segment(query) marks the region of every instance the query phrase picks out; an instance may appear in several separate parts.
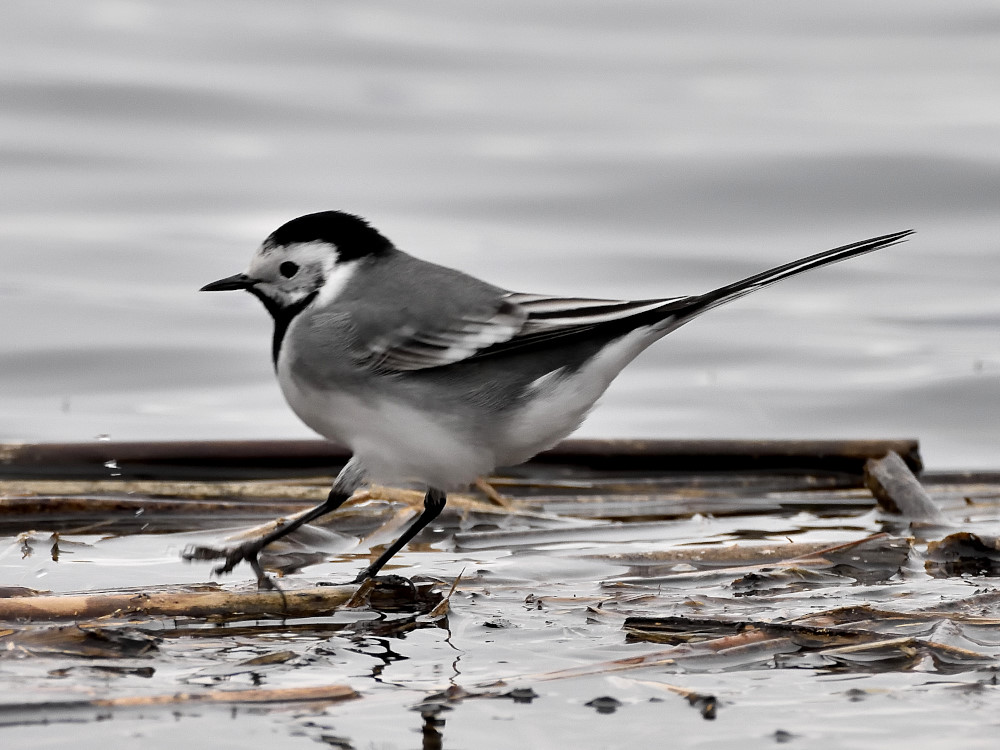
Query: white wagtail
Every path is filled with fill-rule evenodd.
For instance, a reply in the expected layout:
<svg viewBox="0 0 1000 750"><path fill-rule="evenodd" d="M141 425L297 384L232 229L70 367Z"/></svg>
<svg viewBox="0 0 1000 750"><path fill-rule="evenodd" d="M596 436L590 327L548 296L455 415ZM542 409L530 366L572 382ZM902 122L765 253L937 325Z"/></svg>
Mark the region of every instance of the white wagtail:
<svg viewBox="0 0 1000 750"><path fill-rule="evenodd" d="M256 559L265 546L343 504L360 485L369 481L416 483L426 489L423 512L404 533L354 580L375 576L388 560L443 510L447 490L469 484L498 467L516 465L551 447L576 429L619 372L649 345L703 312L793 275L895 244L912 232L904 231L857 242L791 262L701 295L636 301L571 298L511 292L452 269L420 260L402 252L361 217L329 210L296 218L273 232L256 251L248 271L207 284L201 291L246 290L258 298L274 319L272 357L280 386L293 411L316 432L349 448L354 454L335 480L327 500L304 515L256 539L228 549L193 547L184 552L188 559L224 559L216 573L230 572L243 559L252 565L262 586L270 584Z"/></svg>

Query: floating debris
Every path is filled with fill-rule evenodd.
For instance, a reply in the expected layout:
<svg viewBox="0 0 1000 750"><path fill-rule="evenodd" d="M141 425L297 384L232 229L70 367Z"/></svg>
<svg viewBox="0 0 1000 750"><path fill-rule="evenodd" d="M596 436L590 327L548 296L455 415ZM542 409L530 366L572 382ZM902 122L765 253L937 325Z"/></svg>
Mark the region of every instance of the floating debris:
<svg viewBox="0 0 1000 750"><path fill-rule="evenodd" d="M939 577L960 576L1000 576L1000 539L981 535L970 532L958 532L947 536L939 541L928 542L925 560L925 568L930 575Z"/></svg>
<svg viewBox="0 0 1000 750"><path fill-rule="evenodd" d="M110 712L198 705L239 705L260 706L270 704L283 704L314 703L330 704L358 698L359 694L348 685L337 685L272 689L223 690L190 692L70 701L49 701L37 703L0 703L0 726L8 726L62 722L78 722L89 713L95 718L106 719Z"/></svg>
<svg viewBox="0 0 1000 750"><path fill-rule="evenodd" d="M882 459L869 459L865 464L865 483L882 507L890 512L903 515L911 521L937 524L942 525L947 523L946 518L933 500L920 484L908 465L896 452L890 451Z"/></svg>
<svg viewBox="0 0 1000 750"><path fill-rule="evenodd" d="M623 703L612 696L603 696L594 699L584 704L595 709L600 714L610 714L615 712Z"/></svg>
<svg viewBox="0 0 1000 750"><path fill-rule="evenodd" d="M862 473L896 448L912 481L921 468L915 442L839 443L671 445L673 456L656 456L656 443L627 443L621 456L596 456L598 442L489 479L505 505L496 505L475 492L457 499L398 559L391 575L359 585L335 585L372 559L422 500L422 493L370 487L324 527L305 526L295 539L261 558L282 589L259 592L245 574L220 583L190 578L208 571L178 561L180 550L214 536L243 540L325 497L332 463L291 470L268 458L258 472L245 445L187 447L205 462L186 466L150 449L104 444L57 470L54 463L26 475L25 453L17 453L0 484L0 527L9 533L0 555L12 585L0 592L0 655L11 678L0 702L0 722L92 721L102 717L224 716L252 705L255 717L278 711L290 731L336 747L366 747L371 726L419 735L427 747L447 745L449 729L468 726L469 716L557 725L564 718L546 706L589 704L588 721L607 732L620 720L652 728L666 711L692 708L709 721L725 706L746 702L751 678L755 702L796 700L805 692L816 706L876 700L887 692L930 709L939 691L974 696L995 692L1000 659L1000 592L993 587L1000 474L922 474L918 484L940 518L923 505L902 515L878 507ZM756 736L792 743L804 735L797 724L756 726ZM812 675L850 675L853 694L823 686ZM310 442L299 455L319 465L321 456ZM122 477L109 478L102 462L113 458ZM736 447L759 449L760 459L735 454ZM892 672L892 687L870 681Z"/></svg>

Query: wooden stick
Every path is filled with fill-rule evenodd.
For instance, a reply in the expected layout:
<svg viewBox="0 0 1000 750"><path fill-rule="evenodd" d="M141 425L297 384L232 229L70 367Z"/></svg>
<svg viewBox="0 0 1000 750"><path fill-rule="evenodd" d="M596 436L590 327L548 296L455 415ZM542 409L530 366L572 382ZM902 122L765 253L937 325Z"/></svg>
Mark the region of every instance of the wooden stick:
<svg viewBox="0 0 1000 750"><path fill-rule="evenodd" d="M77 711L97 708L102 709L123 709L144 708L185 704L250 704L255 705L276 703L335 702L359 698L360 694L348 685L334 684L320 686L264 689L258 688L235 690L215 690L203 692L182 692L167 694L130 696L84 700L51 701L20 704L0 704L0 717L17 717L17 721L12 722L8 719L3 723L33 723L39 720L46 721L55 713L62 711Z"/></svg>
<svg viewBox="0 0 1000 750"><path fill-rule="evenodd" d="M215 588L208 590L179 590L107 592L0 598L0 621L27 620L43 621L74 620L113 616L211 617L216 616L231 617L235 615L291 617L316 616L329 613L346 604L357 589L358 585L340 585L278 591L245 590L238 591Z"/></svg>
<svg viewBox="0 0 1000 750"><path fill-rule="evenodd" d="M180 479L184 478L213 479L304 476L333 473L348 460L348 453L323 440L294 440L290 441L243 441L109 442L0 445L0 474L12 477L112 478L107 463L115 461L114 471L126 479L161 478ZM689 472L755 470L843 472L860 476L866 459L885 455L890 450L902 455L915 472L923 469L917 441L910 439L892 440L808 440L804 441L704 440L568 440L534 458L531 463L581 466L601 470L644 470Z"/></svg>
<svg viewBox="0 0 1000 750"><path fill-rule="evenodd" d="M902 458L891 450L881 459L870 459L866 462L864 478L866 485L884 510L906 516L910 520L938 524L947 524L947 519L921 485Z"/></svg>
<svg viewBox="0 0 1000 750"><path fill-rule="evenodd" d="M117 500L148 501L151 497L162 503L179 498L184 499L186 508L197 504L193 501L202 501L211 510L215 500L242 501L267 501L271 504L298 502L298 504L314 503L326 499L332 478L325 478L321 481L311 480L174 481L169 480L85 479L0 479L0 504L6 505L12 500L18 500L28 513L31 509L30 500L36 498L40 509L44 509L44 504L50 497L87 495L101 497L112 496Z"/></svg>
<svg viewBox="0 0 1000 750"><path fill-rule="evenodd" d="M201 693L181 693L147 696L134 696L106 699L96 699L92 704L99 707L137 707L197 702L202 703L265 703L315 701L336 701L361 697L351 686L334 684L322 686L266 689L251 689L227 691L218 690Z"/></svg>
<svg viewBox="0 0 1000 750"><path fill-rule="evenodd" d="M489 483L481 477L474 482L474 487L486 497L489 502L497 506L507 509L512 507L510 501L502 495Z"/></svg>
<svg viewBox="0 0 1000 750"><path fill-rule="evenodd" d="M587 558L625 564L635 567L656 567L684 563L722 568L757 565L801 558L811 558L836 549L827 542L778 542L762 543L752 542L700 547L678 547L669 549L631 553L617 553L588 555ZM853 544L867 541L872 537L867 537Z"/></svg>
<svg viewBox="0 0 1000 750"><path fill-rule="evenodd" d="M251 689L227 691L219 690L202 693L181 693L146 696L134 696L106 699L97 699L91 702L95 707L136 707L166 705L178 703L266 703L316 701L337 701L361 697L351 686L335 684L322 686L266 689Z"/></svg>

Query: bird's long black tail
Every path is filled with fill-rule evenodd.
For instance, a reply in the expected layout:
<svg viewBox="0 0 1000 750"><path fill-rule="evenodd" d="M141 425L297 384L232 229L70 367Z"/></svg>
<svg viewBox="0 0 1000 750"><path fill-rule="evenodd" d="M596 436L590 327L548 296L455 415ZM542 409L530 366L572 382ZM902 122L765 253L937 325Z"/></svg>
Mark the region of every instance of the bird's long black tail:
<svg viewBox="0 0 1000 750"><path fill-rule="evenodd" d="M679 322L684 322L706 311L782 280L804 272L864 254L899 243L915 231L906 230L853 243L790 262L700 295L686 298L683 303L683 307L675 313Z"/></svg>

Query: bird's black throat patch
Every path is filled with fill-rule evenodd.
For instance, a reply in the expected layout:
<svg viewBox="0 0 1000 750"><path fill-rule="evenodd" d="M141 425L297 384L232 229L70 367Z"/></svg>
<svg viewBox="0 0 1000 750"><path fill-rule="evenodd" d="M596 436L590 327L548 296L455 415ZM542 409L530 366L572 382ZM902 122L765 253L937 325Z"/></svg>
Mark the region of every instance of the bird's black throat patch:
<svg viewBox="0 0 1000 750"><path fill-rule="evenodd" d="M280 306L273 300L262 293L254 287L249 287L249 291L260 300L274 321L274 328L272 342L272 357L273 367L277 370L279 356L282 343L289 326L293 319L307 307L315 298L318 294L318 290L311 293L295 304L287 306Z"/></svg>

